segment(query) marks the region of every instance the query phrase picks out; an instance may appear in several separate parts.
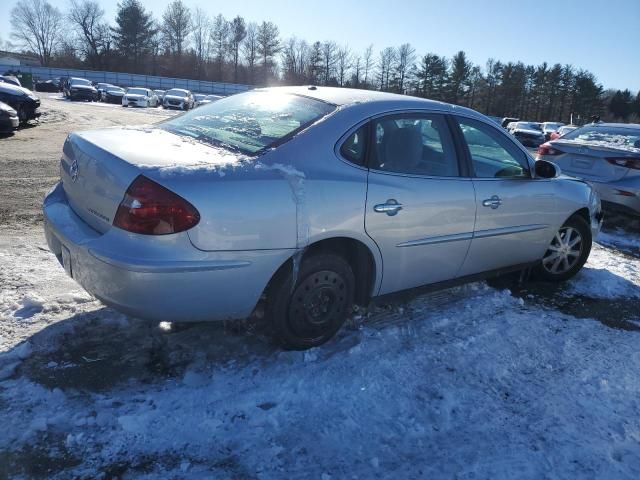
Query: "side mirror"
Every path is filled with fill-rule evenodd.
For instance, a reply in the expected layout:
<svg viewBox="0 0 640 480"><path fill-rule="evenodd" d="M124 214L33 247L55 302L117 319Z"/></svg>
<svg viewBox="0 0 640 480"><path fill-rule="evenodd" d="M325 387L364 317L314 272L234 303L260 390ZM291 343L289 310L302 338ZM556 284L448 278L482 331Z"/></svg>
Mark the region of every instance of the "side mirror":
<svg viewBox="0 0 640 480"><path fill-rule="evenodd" d="M535 173L536 178L554 178L558 177L561 173L560 168L555 164L551 162L544 160L536 160L534 165Z"/></svg>

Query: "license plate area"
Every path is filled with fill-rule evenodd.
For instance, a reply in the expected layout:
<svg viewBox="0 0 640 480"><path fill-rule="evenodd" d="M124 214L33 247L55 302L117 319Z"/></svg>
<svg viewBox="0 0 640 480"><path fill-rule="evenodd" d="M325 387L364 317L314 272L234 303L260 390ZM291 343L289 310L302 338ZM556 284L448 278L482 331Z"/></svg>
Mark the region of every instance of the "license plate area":
<svg viewBox="0 0 640 480"><path fill-rule="evenodd" d="M71 277L73 277L72 264L70 251L66 246L62 245L61 244L62 261L63 267L67 274Z"/></svg>

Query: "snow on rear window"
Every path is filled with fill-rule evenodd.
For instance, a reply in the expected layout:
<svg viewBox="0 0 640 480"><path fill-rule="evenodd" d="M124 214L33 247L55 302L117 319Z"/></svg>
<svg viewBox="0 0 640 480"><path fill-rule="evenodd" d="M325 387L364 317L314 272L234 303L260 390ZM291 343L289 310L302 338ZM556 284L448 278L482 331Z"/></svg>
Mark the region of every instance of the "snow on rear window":
<svg viewBox="0 0 640 480"><path fill-rule="evenodd" d="M634 152L640 153L640 129L633 129L622 127L600 127L596 125L592 126L588 125L572 131L562 137L562 141L573 141L577 143L586 143L592 145L617 148Z"/></svg>
<svg viewBox="0 0 640 480"><path fill-rule="evenodd" d="M304 128L334 110L335 106L316 100L295 95L265 92L248 92L224 98L164 122L161 127L174 133L192 137L203 142L218 145L248 154L255 154L278 143L286 137Z"/></svg>

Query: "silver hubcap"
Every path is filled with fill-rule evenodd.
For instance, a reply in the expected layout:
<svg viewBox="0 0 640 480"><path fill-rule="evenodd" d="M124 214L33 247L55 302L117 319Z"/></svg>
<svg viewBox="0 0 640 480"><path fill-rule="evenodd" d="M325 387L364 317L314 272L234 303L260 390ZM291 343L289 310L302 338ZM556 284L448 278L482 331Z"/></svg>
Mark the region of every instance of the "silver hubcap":
<svg viewBox="0 0 640 480"><path fill-rule="evenodd" d="M545 254L542 261L543 267L549 272L553 274L563 274L570 270L579 260L582 249L582 237L579 231L571 227L562 227L556 234Z"/></svg>

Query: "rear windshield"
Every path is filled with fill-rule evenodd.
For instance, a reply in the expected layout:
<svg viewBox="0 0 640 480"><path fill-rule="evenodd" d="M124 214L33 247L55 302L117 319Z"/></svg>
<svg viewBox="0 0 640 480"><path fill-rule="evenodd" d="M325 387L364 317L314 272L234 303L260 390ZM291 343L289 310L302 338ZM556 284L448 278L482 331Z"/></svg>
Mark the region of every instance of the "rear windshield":
<svg viewBox="0 0 640 480"><path fill-rule="evenodd" d="M266 92L249 92L224 98L162 123L160 127L180 135L190 136L204 142L222 146L248 154L254 154L278 144L286 137L293 134L333 111L336 106L324 102L296 95Z"/></svg>
<svg viewBox="0 0 640 480"><path fill-rule="evenodd" d="M542 129L540 125L540 124L528 122L518 122L516 126L516 128L523 129L534 130L541 131Z"/></svg>
<svg viewBox="0 0 640 480"><path fill-rule="evenodd" d="M179 89L172 89L168 91L167 90L166 95L177 96L185 96L189 93L185 90Z"/></svg>
<svg viewBox="0 0 640 480"><path fill-rule="evenodd" d="M640 151L640 129L634 129L622 127L603 127L595 125L588 125L567 133L561 138L564 140L574 140L574 141L607 146L612 146L618 148L627 148L636 151Z"/></svg>

